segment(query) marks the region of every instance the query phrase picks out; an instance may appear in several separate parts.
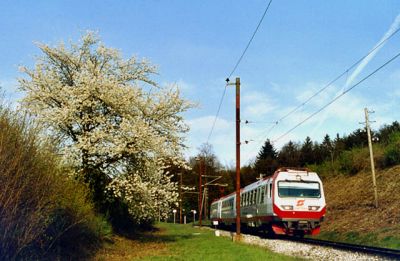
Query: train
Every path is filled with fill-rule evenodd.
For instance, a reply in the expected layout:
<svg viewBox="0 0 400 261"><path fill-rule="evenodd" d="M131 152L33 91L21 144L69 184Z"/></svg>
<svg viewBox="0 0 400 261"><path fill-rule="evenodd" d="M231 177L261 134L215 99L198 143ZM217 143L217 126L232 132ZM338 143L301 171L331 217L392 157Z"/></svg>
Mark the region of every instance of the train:
<svg viewBox="0 0 400 261"><path fill-rule="evenodd" d="M245 228L250 228L259 229L275 235L296 235L300 236L309 235L319 235L321 223L324 219L326 212L326 205L322 181L316 172L309 171L308 169L288 168L279 168L272 176L263 178L245 187L240 190L240 215L241 225ZM210 218L214 226L235 226L236 222L236 192L214 200L210 206Z"/></svg>

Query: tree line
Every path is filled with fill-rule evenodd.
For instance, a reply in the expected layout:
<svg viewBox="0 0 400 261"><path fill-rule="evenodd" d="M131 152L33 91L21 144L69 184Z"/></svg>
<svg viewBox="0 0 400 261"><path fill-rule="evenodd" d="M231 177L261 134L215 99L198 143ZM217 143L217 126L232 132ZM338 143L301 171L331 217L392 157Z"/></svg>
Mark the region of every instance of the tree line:
<svg viewBox="0 0 400 261"><path fill-rule="evenodd" d="M262 176L271 176L280 167L291 167L308 168L319 173L324 178L328 178L335 175L351 175L370 167L367 134L365 129L357 129L349 134L340 136L339 134L332 138L327 133L321 142L313 141L310 137L306 137L303 142L289 141L278 150L270 140L265 141L258 154L252 163L241 167L241 183L242 187L252 183ZM393 123L382 126L378 131L372 131L374 154L374 159L378 168L386 168L400 163L400 126L399 122L395 121ZM229 186L221 188L215 187L210 187L210 200L208 206L212 200L235 191L235 187L236 173L233 167L222 166L213 151L211 145L205 143L200 147L200 151L196 157L204 157L208 175L222 176L221 182ZM195 173L186 179L185 184L194 186L198 189L199 162L191 159L189 163ZM194 197L187 198L184 203L186 208L196 209L198 199Z"/></svg>

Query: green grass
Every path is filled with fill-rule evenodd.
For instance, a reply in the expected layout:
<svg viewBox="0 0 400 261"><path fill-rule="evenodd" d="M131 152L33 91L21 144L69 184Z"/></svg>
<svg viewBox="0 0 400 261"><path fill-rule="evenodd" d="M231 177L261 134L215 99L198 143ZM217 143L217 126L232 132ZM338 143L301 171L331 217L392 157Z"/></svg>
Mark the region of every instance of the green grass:
<svg viewBox="0 0 400 261"><path fill-rule="evenodd" d="M231 238L223 237L216 237L213 231L206 230L204 229L194 228L190 225L184 225L161 223L157 225L163 232L159 236L158 240L167 243L168 251L158 255L146 256L140 260L216 260L220 261L225 260L299 260L292 257L285 256L270 252L269 250L264 248L237 243L232 242Z"/></svg>
<svg viewBox="0 0 400 261"><path fill-rule="evenodd" d="M382 229L382 231L378 231L371 233L365 233L351 232L345 233L331 232L333 231L327 232L321 232L316 238L325 240L342 242L356 244L387 248L400 249L400 236L394 236L390 235L386 236L383 235L386 229Z"/></svg>

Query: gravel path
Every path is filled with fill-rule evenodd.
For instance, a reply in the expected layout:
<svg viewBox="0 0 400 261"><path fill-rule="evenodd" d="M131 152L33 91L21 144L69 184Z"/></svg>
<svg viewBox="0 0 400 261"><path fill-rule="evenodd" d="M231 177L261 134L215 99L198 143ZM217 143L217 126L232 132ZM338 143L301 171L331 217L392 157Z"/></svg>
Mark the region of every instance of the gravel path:
<svg viewBox="0 0 400 261"><path fill-rule="evenodd" d="M292 256L299 257L312 260L349 260L391 260L380 257L363 253L334 249L333 248L304 243L290 241L288 240L266 239L251 235L246 235L242 234L241 242L248 244L255 245L267 248L274 252ZM233 238L234 233L226 231L215 230L216 235Z"/></svg>

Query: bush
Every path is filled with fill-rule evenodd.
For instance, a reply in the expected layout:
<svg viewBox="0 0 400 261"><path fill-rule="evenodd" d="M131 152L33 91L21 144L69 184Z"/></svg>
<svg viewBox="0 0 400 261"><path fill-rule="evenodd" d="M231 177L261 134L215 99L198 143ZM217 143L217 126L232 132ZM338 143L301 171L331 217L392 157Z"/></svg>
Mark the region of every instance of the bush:
<svg viewBox="0 0 400 261"><path fill-rule="evenodd" d="M110 231L108 225L94 213L93 207L87 197L87 190L72 180L64 173L65 169L60 166L58 158L49 146L39 138L38 129L24 117L12 111L0 107L0 251L0 260L29 259L54 259L54 255L62 255L68 252L72 257L74 252L67 248L80 245L80 249L74 248L81 256L83 248L95 246L91 242L96 242Z"/></svg>
<svg viewBox="0 0 400 261"><path fill-rule="evenodd" d="M338 161L339 165L339 169L342 173L354 175L360 171L370 167L369 152L368 148L355 148L349 151L345 151L340 154Z"/></svg>
<svg viewBox="0 0 400 261"><path fill-rule="evenodd" d="M400 148L399 144L395 144L387 147L387 148L385 151L384 158L385 166L388 167L400 164Z"/></svg>
<svg viewBox="0 0 400 261"><path fill-rule="evenodd" d="M384 162L386 167L393 166L393 165L400 164L400 132L395 132L390 135L389 140L389 144L386 148L384 154Z"/></svg>

